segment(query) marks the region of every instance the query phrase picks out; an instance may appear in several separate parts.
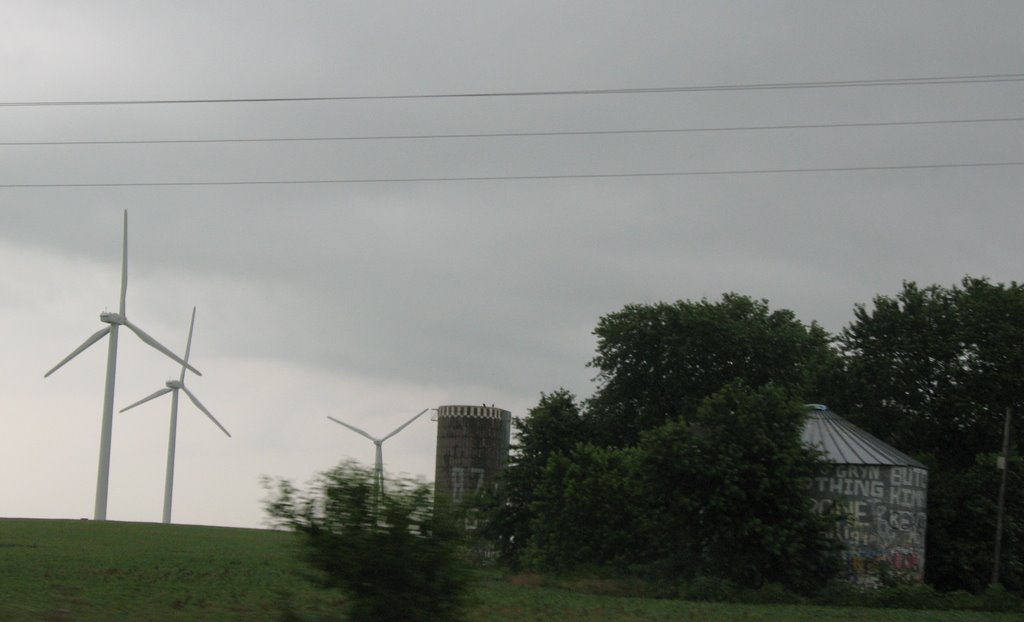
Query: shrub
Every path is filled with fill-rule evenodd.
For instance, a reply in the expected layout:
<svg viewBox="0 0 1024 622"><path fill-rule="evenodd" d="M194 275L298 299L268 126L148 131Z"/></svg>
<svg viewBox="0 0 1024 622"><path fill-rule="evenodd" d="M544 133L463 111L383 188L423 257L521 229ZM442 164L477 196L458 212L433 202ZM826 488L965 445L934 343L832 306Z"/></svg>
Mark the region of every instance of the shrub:
<svg viewBox="0 0 1024 622"><path fill-rule="evenodd" d="M454 517L442 508L435 508L430 487L410 480L388 480L386 494L378 496L372 471L348 461L318 477L307 492L298 491L287 480L278 481L265 509L275 523L302 535L306 557L314 571L312 578L324 587L341 589L349 603L349 619L355 621L429 621L458 619L468 582L468 575L459 547L460 532Z"/></svg>
<svg viewBox="0 0 1024 622"><path fill-rule="evenodd" d="M686 600L713 602L726 602L735 600L737 596L737 586L731 580L717 577L705 576L698 576L683 584L680 590L681 597Z"/></svg>
<svg viewBox="0 0 1024 622"><path fill-rule="evenodd" d="M819 605L850 607L868 606L868 599L863 588L858 587L848 581L840 579L834 579L829 582L814 595L813 602Z"/></svg>
<svg viewBox="0 0 1024 622"><path fill-rule="evenodd" d="M746 591L741 595L743 601L758 604L801 604L805 602L804 598L786 589L782 584L775 582L766 582L759 589Z"/></svg>
<svg viewBox="0 0 1024 622"><path fill-rule="evenodd" d="M889 608L914 609L944 609L945 605L943 597L930 586L923 584L907 584L881 588L869 595L875 606Z"/></svg>
<svg viewBox="0 0 1024 622"><path fill-rule="evenodd" d="M1000 585L991 585L979 596L980 604L980 608L987 611L1024 611L1024 599L1009 592Z"/></svg>

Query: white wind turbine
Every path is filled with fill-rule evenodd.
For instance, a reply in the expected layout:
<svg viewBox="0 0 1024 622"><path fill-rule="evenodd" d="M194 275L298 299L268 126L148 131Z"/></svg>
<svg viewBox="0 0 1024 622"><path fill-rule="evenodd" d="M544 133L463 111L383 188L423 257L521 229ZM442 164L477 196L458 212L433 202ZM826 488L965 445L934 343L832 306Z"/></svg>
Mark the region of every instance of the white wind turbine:
<svg viewBox="0 0 1024 622"><path fill-rule="evenodd" d="M179 390L183 391L197 408L201 411L230 438L230 434L187 387L184 383L193 332L196 308L193 309L182 368L178 380L166 380L165 387L142 399L120 410L122 413L132 408L168 393L172 393L171 412L167 459L162 523L170 523L173 487L178 401L178 394Z"/></svg>
<svg viewBox="0 0 1024 622"><path fill-rule="evenodd" d="M126 318L125 311L127 280L127 210L124 211L124 219L122 259L122 271L119 313L106 312L100 313L100 320L109 325L94 334L44 375L47 377L90 346L109 334L105 387L101 432L99 462L94 516L95 520L106 520L107 497L109 476L117 347L119 326L123 325L132 331L144 342L170 358L184 365L198 375L202 374Z"/></svg>
<svg viewBox="0 0 1024 622"><path fill-rule="evenodd" d="M379 496L383 491L383 484L384 478L383 474L382 443L400 432L419 417L425 413L430 409L425 409L382 438L377 438L358 428L332 417L328 416L329 419L359 434L372 441L376 447L374 481L375 487Z"/></svg>

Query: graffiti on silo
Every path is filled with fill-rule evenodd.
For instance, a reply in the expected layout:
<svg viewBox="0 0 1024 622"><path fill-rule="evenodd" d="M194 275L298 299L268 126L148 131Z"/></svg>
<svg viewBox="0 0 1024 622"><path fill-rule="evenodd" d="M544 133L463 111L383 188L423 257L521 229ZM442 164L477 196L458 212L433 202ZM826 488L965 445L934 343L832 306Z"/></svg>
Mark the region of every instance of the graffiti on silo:
<svg viewBox="0 0 1024 622"><path fill-rule="evenodd" d="M886 465L841 465L834 465L828 474L809 479L809 490L814 510L823 513L835 509L843 519L838 526L838 535L846 547L844 555L848 580L861 585L877 585L879 569L882 565L899 574L921 580L923 575L927 518L927 470L918 467Z"/></svg>
<svg viewBox="0 0 1024 622"><path fill-rule="evenodd" d="M814 509L821 513L834 512L842 519L837 525L837 536L843 545L847 580L865 587L876 587L887 572L918 581L923 580L927 522L927 470L925 465L852 424L820 404L809 404L802 440L820 453L831 466L819 476L808 479L808 490Z"/></svg>
<svg viewBox="0 0 1024 622"><path fill-rule="evenodd" d="M511 412L491 406L472 406L450 405L439 407L437 413L438 428L435 473L435 495L444 496L456 503L460 503L493 486L507 464L511 430Z"/></svg>

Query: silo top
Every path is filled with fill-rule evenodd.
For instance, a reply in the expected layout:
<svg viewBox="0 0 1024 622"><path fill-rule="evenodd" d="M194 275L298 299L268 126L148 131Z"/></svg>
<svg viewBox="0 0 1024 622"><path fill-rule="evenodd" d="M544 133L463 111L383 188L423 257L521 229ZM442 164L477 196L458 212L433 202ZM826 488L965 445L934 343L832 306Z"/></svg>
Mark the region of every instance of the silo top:
<svg viewBox="0 0 1024 622"><path fill-rule="evenodd" d="M926 469L926 466L864 431L829 410L825 406L813 404L808 406L809 410L801 439L809 445L824 452L829 461L835 464L856 464L894 466L907 466Z"/></svg>
<svg viewBox="0 0 1024 622"><path fill-rule="evenodd" d="M446 405L438 407L437 414L438 418L451 417L465 417L491 419L495 419L500 420L511 415L510 411L492 406L480 405L473 406L465 405Z"/></svg>

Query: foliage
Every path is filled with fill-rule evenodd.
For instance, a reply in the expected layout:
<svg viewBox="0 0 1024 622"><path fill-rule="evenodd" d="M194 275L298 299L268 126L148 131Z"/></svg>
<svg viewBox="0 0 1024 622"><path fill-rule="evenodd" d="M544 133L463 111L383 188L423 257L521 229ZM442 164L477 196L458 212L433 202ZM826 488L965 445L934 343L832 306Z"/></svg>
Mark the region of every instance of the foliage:
<svg viewBox="0 0 1024 622"><path fill-rule="evenodd" d="M835 354L829 346L829 335L818 325L805 326L788 310L769 311L767 302L729 292L718 303L705 300L627 306L620 311L601 317L594 333L597 337L597 353L590 365L598 369L599 390L589 402L587 413L594 441L605 446L628 446L638 441L641 432L680 417L691 418L702 400L734 380L741 380L755 388L771 383L806 401L835 369Z"/></svg>
<svg viewBox="0 0 1024 622"><path fill-rule="evenodd" d="M824 468L819 456L800 441L805 415L802 406L790 401L783 390L770 385L754 389L735 381L703 401L690 424L679 419L642 435L640 465L644 495L651 500L666 500L655 504L646 516L653 542L672 552L679 573L698 573L730 578L741 586L757 587L766 581L776 581L798 591L810 591L837 572L836 545L832 537L836 518L813 513L805 482Z"/></svg>
<svg viewBox="0 0 1024 622"><path fill-rule="evenodd" d="M643 536L640 518L649 505L637 482L635 465L636 451L628 449L620 450L581 444L568 455L556 454L549 460L533 498L531 509L534 515L530 525L531 538L527 546L528 561L533 565L549 569L566 570L585 565L605 565L622 568L630 564L645 561L642 556L648 543Z"/></svg>
<svg viewBox="0 0 1024 622"><path fill-rule="evenodd" d="M453 517L440 507L435 508L431 487L406 480L388 480L387 492L377 500L373 472L348 461L321 475L309 491L299 492L287 481L278 482L276 495L267 502L267 512L276 521L302 535L307 557L323 586L338 588L350 599L350 620L452 620L458 617L462 607L468 579L458 545L460 532Z"/></svg>
<svg viewBox="0 0 1024 622"><path fill-rule="evenodd" d="M730 580L711 576L699 575L683 583L679 595L686 600L709 602L727 602L736 600L740 589Z"/></svg>
<svg viewBox="0 0 1024 622"><path fill-rule="evenodd" d="M985 279L966 277L959 286L948 288L935 285L921 288L909 281L895 297L877 296L871 308L861 305L855 309L855 319L837 339L844 363L842 390L833 407L884 440L929 464L929 524L927 533L926 580L941 590L968 589L977 593L987 585L991 571L998 481L992 454L1001 450L1004 411L1024 394L1024 285L994 284ZM1008 588L1019 593L1024 587L1024 479L1016 466L1009 477L1001 581Z"/></svg>
<svg viewBox="0 0 1024 622"><path fill-rule="evenodd" d="M804 410L788 400L783 390L769 386L753 389L736 382L704 401L691 422L675 420L643 434L635 447L617 448L581 444L568 453L551 456L533 496L528 560L543 568L563 570L589 564L651 570L663 577L718 576L748 587L757 587L766 581L778 581L796 590L808 590L828 579L836 570L835 546L830 538L833 523L811 512L805 481L821 468L816 455L799 441Z"/></svg>
<svg viewBox="0 0 1024 622"><path fill-rule="evenodd" d="M503 475L501 485L494 494L487 496L482 500L483 510L490 518L485 522L484 533L499 543L501 558L514 565L519 564L526 543L530 541L530 523L535 519L531 504L549 459L555 456L567 454L584 436L580 408L574 395L565 389L560 389L550 394L542 393L538 405L530 410L525 418L515 418L514 422L517 432L508 467Z"/></svg>

